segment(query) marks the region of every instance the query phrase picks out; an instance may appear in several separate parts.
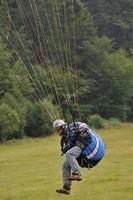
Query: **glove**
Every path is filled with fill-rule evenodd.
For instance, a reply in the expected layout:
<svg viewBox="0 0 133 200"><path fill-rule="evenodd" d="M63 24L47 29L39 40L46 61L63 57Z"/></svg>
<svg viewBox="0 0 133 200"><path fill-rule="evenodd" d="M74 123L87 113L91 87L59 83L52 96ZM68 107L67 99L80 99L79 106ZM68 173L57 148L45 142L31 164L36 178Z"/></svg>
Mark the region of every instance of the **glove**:
<svg viewBox="0 0 133 200"><path fill-rule="evenodd" d="M69 141L68 142L64 147L64 148L61 149L62 153L64 154L70 149L75 146L74 144Z"/></svg>

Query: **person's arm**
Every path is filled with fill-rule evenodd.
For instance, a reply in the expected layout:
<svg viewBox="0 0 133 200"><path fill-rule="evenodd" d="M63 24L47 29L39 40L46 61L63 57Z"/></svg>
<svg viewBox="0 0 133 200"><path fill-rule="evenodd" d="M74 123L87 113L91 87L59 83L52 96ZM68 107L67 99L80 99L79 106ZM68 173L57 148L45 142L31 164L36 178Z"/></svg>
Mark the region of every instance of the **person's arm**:
<svg viewBox="0 0 133 200"><path fill-rule="evenodd" d="M75 145L74 143L69 140L67 140L69 139L63 136L61 139L60 145L61 143L61 148L62 156L64 154Z"/></svg>

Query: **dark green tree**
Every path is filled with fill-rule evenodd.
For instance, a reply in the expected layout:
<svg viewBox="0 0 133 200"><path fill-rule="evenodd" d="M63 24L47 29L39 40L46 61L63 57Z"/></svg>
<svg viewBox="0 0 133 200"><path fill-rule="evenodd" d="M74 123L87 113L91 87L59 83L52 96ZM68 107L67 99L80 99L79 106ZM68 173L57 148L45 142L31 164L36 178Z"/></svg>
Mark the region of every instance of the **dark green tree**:
<svg viewBox="0 0 133 200"><path fill-rule="evenodd" d="M94 19L97 28L98 34L98 35L102 36L104 34L113 39L114 39L115 42L113 46L115 49L122 48L126 49L129 54L130 54L130 49L133 48L133 41L132 37L133 31L133 1L131 0L123 1L125 0L116 0L118 1L112 0L92 0L86 1L88 0L82 0L88 8L88 9L91 13Z"/></svg>
<svg viewBox="0 0 133 200"><path fill-rule="evenodd" d="M1 115L0 120L0 139L3 144L7 139L10 139L8 138L13 136L11 135L13 135L15 131L16 132L20 130L20 125L21 123L18 113L7 104L3 103L0 106L0 117Z"/></svg>

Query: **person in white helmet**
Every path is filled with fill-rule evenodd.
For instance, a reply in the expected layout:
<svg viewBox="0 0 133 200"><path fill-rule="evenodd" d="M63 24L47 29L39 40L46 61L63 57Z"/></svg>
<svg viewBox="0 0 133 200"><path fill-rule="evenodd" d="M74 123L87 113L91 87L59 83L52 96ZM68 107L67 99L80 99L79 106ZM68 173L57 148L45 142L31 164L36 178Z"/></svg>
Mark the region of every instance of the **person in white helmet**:
<svg viewBox="0 0 133 200"><path fill-rule="evenodd" d="M86 147L88 143L88 139L87 135L83 134L80 136L79 132L81 124L84 125L84 128L88 128L89 127L85 124L80 122L76 122L68 125L62 120L59 119L54 121L53 126L56 131L58 131L59 135L62 136L61 144L64 137L68 139L68 141L67 145L62 147L62 152L66 154L66 159L63 165L63 180L64 184L62 189L56 190L56 192L63 194L70 194L71 185L71 181L78 181L82 180L80 171L80 167L78 162L77 160L81 154L82 150ZM71 174L71 170L72 172L72 177Z"/></svg>
<svg viewBox="0 0 133 200"><path fill-rule="evenodd" d="M68 145L62 147L62 151L66 154L66 159L63 165L63 180L64 184L62 189L57 190L55 191L61 194L70 194L71 186L71 182L76 180L78 181L82 180L80 171L80 167L87 168L91 168L97 165L99 162L103 157L105 153L106 149L105 143L103 141L100 135L90 128L88 126L86 123L76 122L68 125L67 126L65 122L60 120L56 120L53 125L56 130L58 130L59 134L63 137L65 137L68 141ZM73 171L72 176L71 175L71 171Z"/></svg>

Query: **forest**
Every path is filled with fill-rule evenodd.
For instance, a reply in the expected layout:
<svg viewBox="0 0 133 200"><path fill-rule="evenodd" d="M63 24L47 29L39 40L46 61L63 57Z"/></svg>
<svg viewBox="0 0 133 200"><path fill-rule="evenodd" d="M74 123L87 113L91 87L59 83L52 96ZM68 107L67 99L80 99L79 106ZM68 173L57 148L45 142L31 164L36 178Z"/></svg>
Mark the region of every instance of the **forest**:
<svg viewBox="0 0 133 200"><path fill-rule="evenodd" d="M15 139L22 138L26 136L37 137L44 136L52 133L52 121L56 118L63 117L67 122L71 122L74 114L75 120L85 121L97 128L103 128L108 121L132 122L133 118L133 21L133 0L79 0L73 1L63 0L4 0L0 0L0 138L1 142L15 138Z"/></svg>

